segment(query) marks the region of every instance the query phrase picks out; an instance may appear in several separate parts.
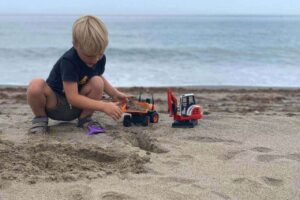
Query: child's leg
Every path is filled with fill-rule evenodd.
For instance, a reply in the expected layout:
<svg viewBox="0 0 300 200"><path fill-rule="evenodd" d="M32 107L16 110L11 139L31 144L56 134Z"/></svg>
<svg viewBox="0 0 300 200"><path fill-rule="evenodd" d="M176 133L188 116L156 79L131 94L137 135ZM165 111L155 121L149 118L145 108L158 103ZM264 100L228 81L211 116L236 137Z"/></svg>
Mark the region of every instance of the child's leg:
<svg viewBox="0 0 300 200"><path fill-rule="evenodd" d="M81 89L80 94L88 97L92 99L99 100L101 99L103 94L104 88L104 84L103 79L99 76L95 76L91 78L85 86ZM92 110L83 110L81 113L79 118L84 118L92 115L95 112Z"/></svg>
<svg viewBox="0 0 300 200"><path fill-rule="evenodd" d="M36 78L38 79L33 79L30 83L27 90L27 100L33 112L36 117L46 117L45 108L53 108L57 105L57 100L56 95L43 79Z"/></svg>

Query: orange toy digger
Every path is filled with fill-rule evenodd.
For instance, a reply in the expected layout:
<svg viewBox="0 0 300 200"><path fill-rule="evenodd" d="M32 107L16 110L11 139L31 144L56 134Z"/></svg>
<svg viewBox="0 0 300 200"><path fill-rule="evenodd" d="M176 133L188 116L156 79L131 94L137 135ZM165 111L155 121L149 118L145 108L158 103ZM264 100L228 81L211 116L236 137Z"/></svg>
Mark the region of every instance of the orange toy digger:
<svg viewBox="0 0 300 200"><path fill-rule="evenodd" d="M172 123L172 127L177 128L181 128L179 127L186 128L192 128L199 123L197 121L203 117L203 113L200 106L196 104L194 94L185 94L180 96L180 104L178 108L177 104L177 100L170 89L169 88L167 92L168 106L170 117L174 117L174 122ZM178 114L178 110L180 110L180 114Z"/></svg>

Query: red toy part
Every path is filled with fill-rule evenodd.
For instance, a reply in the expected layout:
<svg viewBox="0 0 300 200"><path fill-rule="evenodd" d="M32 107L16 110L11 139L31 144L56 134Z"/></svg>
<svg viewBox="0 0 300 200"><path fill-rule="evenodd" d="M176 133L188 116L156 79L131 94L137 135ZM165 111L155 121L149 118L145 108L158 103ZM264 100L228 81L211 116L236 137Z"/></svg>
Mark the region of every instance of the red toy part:
<svg viewBox="0 0 300 200"><path fill-rule="evenodd" d="M173 94L171 89L168 89L167 93L168 105L170 117L173 117L174 121L172 125L172 127L182 127L186 128L190 127L191 128L198 124L198 120L202 118L203 118L203 113L200 106L195 104L195 98L193 94L187 94L181 95L179 108L180 110L180 114L178 114L178 110L177 101L176 97Z"/></svg>

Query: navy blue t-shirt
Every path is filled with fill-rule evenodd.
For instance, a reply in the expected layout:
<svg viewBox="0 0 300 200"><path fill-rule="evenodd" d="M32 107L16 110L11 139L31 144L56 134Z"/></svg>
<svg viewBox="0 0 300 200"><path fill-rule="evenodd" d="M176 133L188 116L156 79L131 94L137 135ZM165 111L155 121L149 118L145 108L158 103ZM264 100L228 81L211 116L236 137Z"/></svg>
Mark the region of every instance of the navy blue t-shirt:
<svg viewBox="0 0 300 200"><path fill-rule="evenodd" d="M103 74L105 69L106 58L105 55L92 67L88 67L80 58L77 53L74 47L70 48L56 63L52 69L49 76L46 81L48 85L52 88L52 90L58 93L62 94L64 93L63 86L63 81L78 82L78 90L80 90L83 85L90 79L94 76L99 76Z"/></svg>

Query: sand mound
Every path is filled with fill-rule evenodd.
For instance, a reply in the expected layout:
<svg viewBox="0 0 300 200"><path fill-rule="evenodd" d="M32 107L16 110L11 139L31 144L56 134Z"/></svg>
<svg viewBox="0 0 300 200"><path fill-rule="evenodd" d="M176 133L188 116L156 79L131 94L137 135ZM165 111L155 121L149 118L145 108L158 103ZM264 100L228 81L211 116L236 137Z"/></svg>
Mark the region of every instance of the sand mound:
<svg viewBox="0 0 300 200"><path fill-rule="evenodd" d="M137 173L145 172L143 164L150 160L132 153L128 153L113 151L109 151L96 146L90 145L76 144L76 145L60 143L39 143L32 146L32 143L17 145L11 142L2 140L0 138L0 178L3 180L25 180L30 183L34 183L39 180L54 181L73 181L84 178L91 179L103 176L107 174L132 172Z"/></svg>

